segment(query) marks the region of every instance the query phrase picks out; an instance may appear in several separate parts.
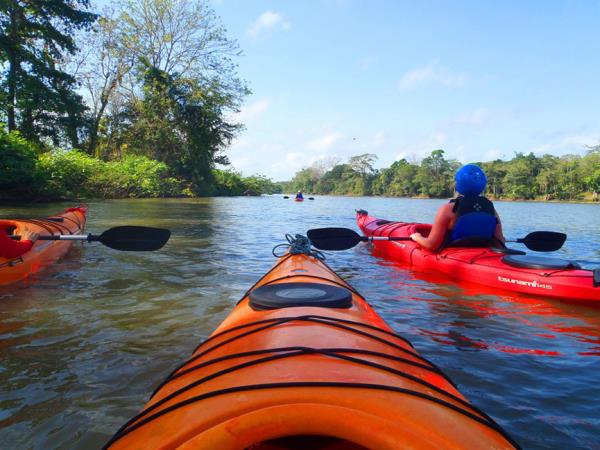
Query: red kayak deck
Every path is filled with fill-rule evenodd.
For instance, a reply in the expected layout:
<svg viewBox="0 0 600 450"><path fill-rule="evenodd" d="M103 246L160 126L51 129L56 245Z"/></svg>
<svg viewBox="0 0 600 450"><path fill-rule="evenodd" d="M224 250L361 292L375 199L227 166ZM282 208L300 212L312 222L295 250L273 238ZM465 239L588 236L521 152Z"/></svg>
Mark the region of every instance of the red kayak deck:
<svg viewBox="0 0 600 450"><path fill-rule="evenodd" d="M593 271L582 269L534 269L515 267L503 262L504 254L496 252L489 248L477 248L455 247L447 248L435 253L422 248L413 241L388 241L383 240L372 242L386 257L407 264L412 268L423 271L440 273L459 280L485 285L492 288L512 291L526 294L573 301L600 302L600 287L594 287ZM357 212L357 224L366 236L407 237L416 232L427 236L431 228L430 224L398 222L392 222Z"/></svg>

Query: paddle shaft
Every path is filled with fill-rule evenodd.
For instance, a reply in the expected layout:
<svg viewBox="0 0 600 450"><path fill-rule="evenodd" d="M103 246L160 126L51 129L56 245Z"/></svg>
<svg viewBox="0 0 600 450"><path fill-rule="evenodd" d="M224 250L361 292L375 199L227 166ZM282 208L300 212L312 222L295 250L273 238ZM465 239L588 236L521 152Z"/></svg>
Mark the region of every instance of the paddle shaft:
<svg viewBox="0 0 600 450"><path fill-rule="evenodd" d="M409 241L412 239L409 237L401 237L375 236L371 236L369 237L365 236L361 236L361 241L365 242L370 241L368 242L375 241L385 241L383 240L392 241Z"/></svg>
<svg viewBox="0 0 600 450"><path fill-rule="evenodd" d="M39 235L38 240L63 240L82 241L86 241L91 242L96 236L89 234L83 235ZM10 235L9 238L16 240L20 240L22 236L16 235Z"/></svg>

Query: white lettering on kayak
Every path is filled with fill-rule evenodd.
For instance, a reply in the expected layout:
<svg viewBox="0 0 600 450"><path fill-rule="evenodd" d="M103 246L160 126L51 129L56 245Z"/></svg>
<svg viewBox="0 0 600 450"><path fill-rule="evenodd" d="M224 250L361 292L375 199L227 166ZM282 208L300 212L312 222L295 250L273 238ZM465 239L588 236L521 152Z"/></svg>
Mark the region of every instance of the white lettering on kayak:
<svg viewBox="0 0 600 450"><path fill-rule="evenodd" d="M536 280L532 281L528 281L509 278L498 276L498 279L500 282L521 285L536 288L546 289L551 290L552 286L548 284L538 283Z"/></svg>

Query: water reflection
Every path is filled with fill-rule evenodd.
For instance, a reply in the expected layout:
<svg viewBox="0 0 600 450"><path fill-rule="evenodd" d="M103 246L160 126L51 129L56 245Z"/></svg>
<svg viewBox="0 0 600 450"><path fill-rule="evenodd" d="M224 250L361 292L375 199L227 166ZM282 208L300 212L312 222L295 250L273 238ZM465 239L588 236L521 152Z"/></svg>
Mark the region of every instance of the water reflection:
<svg viewBox="0 0 600 450"><path fill-rule="evenodd" d="M354 210L361 207L392 219L430 221L441 201L374 198L316 197L315 201L299 203L274 197L218 199L130 200L91 203L88 229L97 233L116 225L146 225L172 229L172 239L161 251L152 253L119 253L99 245L76 246L61 263L40 274L29 283L0 291L0 441L4 448L99 448L109 436L144 404L153 388L219 324L242 294L275 262L270 249L284 240L284 233L303 233L310 228L338 225L356 229ZM369 247L361 245L350 251L328 254L328 263L362 293L393 328L411 340L423 355L445 369L472 401L498 420L526 448L587 448L600 440L598 403L589 400L600 397L597 375L600 368L600 310L556 301L484 291L481 286L458 285L443 278L413 272L373 255ZM561 256L597 264L600 241L600 208L594 205L550 205L498 202L508 235L517 237L535 229L552 229L570 234ZM71 205L53 204L0 210L0 216L47 215Z"/></svg>
<svg viewBox="0 0 600 450"><path fill-rule="evenodd" d="M432 295L428 303L433 314L446 318L444 331L421 328L420 332L435 342L446 345L452 345L461 350L487 350L492 349L508 353L521 354L526 353L549 356L557 356L566 351L583 356L600 356L600 316L597 308L514 293L500 293L487 287L449 279L441 275L435 275L411 271L405 266L393 263L379 263L383 266L392 267L414 279L428 282L430 287L421 288ZM504 318L514 331L509 340L513 341L517 333L519 345L509 344L505 341L509 336L498 336L499 341L493 341L487 321L496 321ZM413 280L407 281L404 274L402 282L393 281L393 287L400 292ZM419 296L414 300L423 301L425 297ZM564 341L569 341L567 346Z"/></svg>

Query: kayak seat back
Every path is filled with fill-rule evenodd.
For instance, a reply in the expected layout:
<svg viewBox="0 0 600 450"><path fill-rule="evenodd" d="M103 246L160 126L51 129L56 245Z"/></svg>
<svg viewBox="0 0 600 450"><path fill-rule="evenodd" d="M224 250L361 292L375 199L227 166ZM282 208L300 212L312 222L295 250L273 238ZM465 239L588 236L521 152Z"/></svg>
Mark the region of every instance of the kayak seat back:
<svg viewBox="0 0 600 450"><path fill-rule="evenodd" d="M525 255L527 256L519 255L510 255L502 258L502 261L507 264L514 267L536 269L552 269L557 270L580 269L581 267L575 262L558 258L552 258L543 256Z"/></svg>
<svg viewBox="0 0 600 450"><path fill-rule="evenodd" d="M249 303L251 308L255 310L267 310L294 307L305 307L310 306L328 308L350 308L352 305L352 293L347 289L331 285L327 285L318 283L302 282L296 282L292 283L284 283L264 285L253 290L249 295L250 300Z"/></svg>
<svg viewBox="0 0 600 450"><path fill-rule="evenodd" d="M509 255L526 255L526 252L523 251L502 246L503 247L497 246L491 246L490 250L495 253Z"/></svg>

